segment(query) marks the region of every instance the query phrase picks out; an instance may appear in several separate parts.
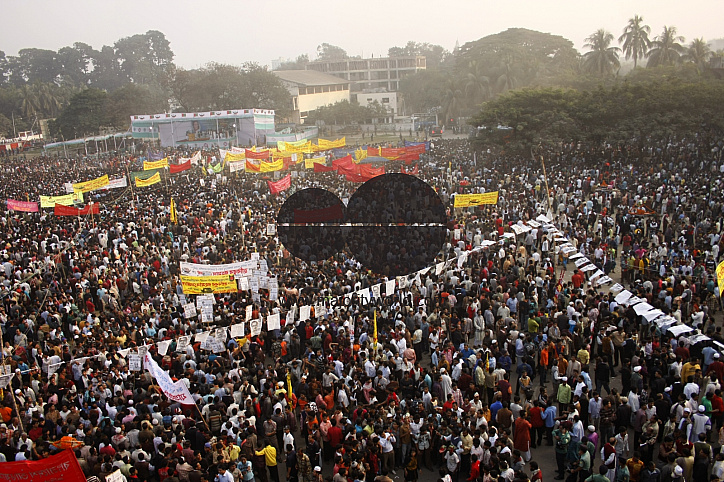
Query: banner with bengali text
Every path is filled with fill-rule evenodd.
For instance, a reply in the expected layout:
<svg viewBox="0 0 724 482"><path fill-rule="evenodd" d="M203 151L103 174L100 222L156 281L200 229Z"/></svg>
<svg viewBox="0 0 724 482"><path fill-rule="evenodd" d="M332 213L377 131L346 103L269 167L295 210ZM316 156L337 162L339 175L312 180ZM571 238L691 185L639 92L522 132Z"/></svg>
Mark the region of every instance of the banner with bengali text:
<svg viewBox="0 0 724 482"><path fill-rule="evenodd" d="M155 172L157 173L147 179L144 179L136 178L135 183L136 181L136 187L147 187L158 183L161 181L161 177L159 172Z"/></svg>
<svg viewBox="0 0 724 482"><path fill-rule="evenodd" d="M0 481L45 482L85 482L86 478L77 460L73 450L63 450L56 455L51 456L47 458L35 461L28 461L8 462L0 463Z"/></svg>
<svg viewBox="0 0 724 482"><path fill-rule="evenodd" d="M268 183L271 194L277 194L286 190L290 188L291 184L291 174L289 174L278 181L274 182L268 181Z"/></svg>
<svg viewBox="0 0 724 482"><path fill-rule="evenodd" d="M54 208L57 203L64 206L72 206L73 204L82 203L84 202L84 197L83 193L76 193L72 194L53 196L40 196L40 208Z"/></svg>
<svg viewBox="0 0 724 482"><path fill-rule="evenodd" d="M104 187L103 190L122 188L126 188L128 186L128 182L127 179L124 175L123 177L117 179L113 179L109 181L109 184Z"/></svg>
<svg viewBox="0 0 724 482"><path fill-rule="evenodd" d="M318 140L317 146L318 150L327 150L345 147L346 145L346 137L342 137L344 138L337 139L333 141L320 138Z"/></svg>
<svg viewBox="0 0 724 482"><path fill-rule="evenodd" d="M316 157L318 158L306 159L305 160L305 168L308 169L314 169L316 163L317 164L322 164L322 165L326 164L326 157Z"/></svg>
<svg viewBox="0 0 724 482"><path fill-rule="evenodd" d="M456 194L454 201L454 207L459 208L483 205L494 205L498 203L498 191L481 194Z"/></svg>
<svg viewBox="0 0 724 482"><path fill-rule="evenodd" d="M75 193L82 192L80 193L90 192L104 187L109 184L109 175L105 175L98 178L87 181L76 183L73 184L73 189Z"/></svg>
<svg viewBox="0 0 724 482"><path fill-rule="evenodd" d="M238 287L234 274L229 275L215 276L192 276L180 275L183 291L185 295L220 293L232 293L237 292Z"/></svg>
<svg viewBox="0 0 724 482"><path fill-rule="evenodd" d="M164 168L169 166L168 158L163 158L163 159L156 161L144 161L143 166L144 171Z"/></svg>
<svg viewBox="0 0 724 482"><path fill-rule="evenodd" d="M16 211L25 212L39 212L39 207L37 202L32 202L20 201L11 199L7 199L7 209Z"/></svg>

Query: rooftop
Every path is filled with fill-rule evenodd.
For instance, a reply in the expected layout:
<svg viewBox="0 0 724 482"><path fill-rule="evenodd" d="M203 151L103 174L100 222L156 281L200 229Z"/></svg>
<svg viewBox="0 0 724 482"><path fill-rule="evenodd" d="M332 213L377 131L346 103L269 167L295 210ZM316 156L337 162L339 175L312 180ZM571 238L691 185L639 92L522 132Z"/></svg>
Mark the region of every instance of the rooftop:
<svg viewBox="0 0 724 482"><path fill-rule="evenodd" d="M282 80L288 82L303 86L317 86L332 85L350 82L348 80L321 72L313 70L278 70L272 72Z"/></svg>

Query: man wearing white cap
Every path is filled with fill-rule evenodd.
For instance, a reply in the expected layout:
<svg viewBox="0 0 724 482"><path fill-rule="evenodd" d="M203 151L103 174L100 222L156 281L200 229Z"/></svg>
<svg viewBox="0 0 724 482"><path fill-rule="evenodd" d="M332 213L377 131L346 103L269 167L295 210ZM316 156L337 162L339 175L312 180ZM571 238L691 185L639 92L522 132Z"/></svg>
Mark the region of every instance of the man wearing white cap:
<svg viewBox="0 0 724 482"><path fill-rule="evenodd" d="M692 417L692 428L688 440L693 443L699 441L699 434L708 434L712 427L711 421L710 417L705 414L706 408L704 405L699 405L698 410Z"/></svg>

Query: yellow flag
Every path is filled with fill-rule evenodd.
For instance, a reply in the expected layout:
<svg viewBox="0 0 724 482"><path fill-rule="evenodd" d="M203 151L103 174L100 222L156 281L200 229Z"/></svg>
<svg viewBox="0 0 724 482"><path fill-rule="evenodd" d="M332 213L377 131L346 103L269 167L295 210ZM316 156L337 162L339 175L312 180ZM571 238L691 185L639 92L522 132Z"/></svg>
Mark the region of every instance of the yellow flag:
<svg viewBox="0 0 724 482"><path fill-rule="evenodd" d="M377 320L377 317L376 310L374 311L373 328L374 326L373 340L376 347L378 340Z"/></svg>
<svg viewBox="0 0 724 482"><path fill-rule="evenodd" d="M177 214L176 209L175 202L172 198L171 200L170 207L170 221L175 224L178 224Z"/></svg>
<svg viewBox="0 0 724 482"><path fill-rule="evenodd" d="M717 279L720 292L720 297L724 291L724 261L723 261L717 266L716 271Z"/></svg>

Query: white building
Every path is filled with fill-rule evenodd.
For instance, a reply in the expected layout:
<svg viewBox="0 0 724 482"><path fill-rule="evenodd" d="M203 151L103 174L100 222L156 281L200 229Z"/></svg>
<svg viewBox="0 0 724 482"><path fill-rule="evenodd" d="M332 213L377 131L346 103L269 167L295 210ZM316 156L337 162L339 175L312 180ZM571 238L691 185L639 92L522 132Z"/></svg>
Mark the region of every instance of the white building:
<svg viewBox="0 0 724 482"><path fill-rule="evenodd" d="M397 92L360 92L351 95L356 96L357 103L362 106L367 106L374 103L376 101L388 111L393 116L398 114L398 96Z"/></svg>
<svg viewBox="0 0 724 482"><path fill-rule="evenodd" d="M290 121L297 123L304 123L304 120L312 110L345 100L350 101L350 91L349 82L342 78L311 70L278 70L272 72L280 78L280 79L292 96L292 107L293 113Z"/></svg>

